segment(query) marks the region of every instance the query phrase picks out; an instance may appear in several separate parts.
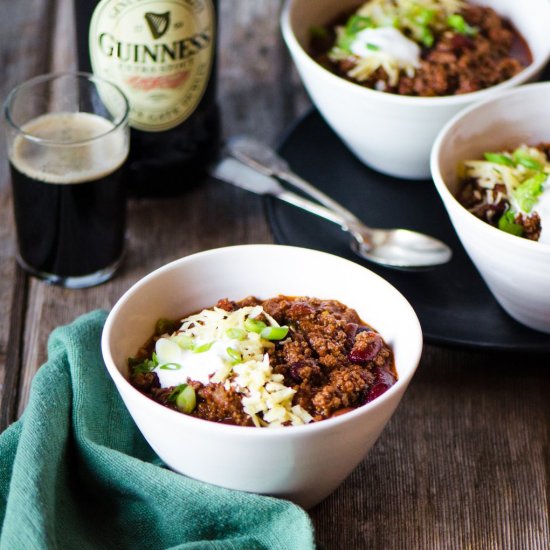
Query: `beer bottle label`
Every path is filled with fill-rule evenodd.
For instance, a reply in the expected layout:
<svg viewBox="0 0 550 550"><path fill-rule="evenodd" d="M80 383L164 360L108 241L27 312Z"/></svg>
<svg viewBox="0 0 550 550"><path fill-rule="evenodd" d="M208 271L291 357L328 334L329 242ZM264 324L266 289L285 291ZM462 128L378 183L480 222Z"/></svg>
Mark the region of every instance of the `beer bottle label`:
<svg viewBox="0 0 550 550"><path fill-rule="evenodd" d="M152 132L164 131L179 125L193 113L202 98L208 83L212 67L215 39L215 12L212 0L101 0L95 10L90 24L89 45L93 73L116 84L125 92L131 106L130 125L136 129Z"/></svg>

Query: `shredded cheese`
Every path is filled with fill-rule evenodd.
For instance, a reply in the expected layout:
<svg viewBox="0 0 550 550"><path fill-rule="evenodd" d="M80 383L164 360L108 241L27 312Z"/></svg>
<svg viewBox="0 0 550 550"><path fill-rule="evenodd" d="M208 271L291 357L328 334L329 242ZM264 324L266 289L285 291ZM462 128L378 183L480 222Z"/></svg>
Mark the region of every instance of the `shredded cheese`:
<svg viewBox="0 0 550 550"><path fill-rule="evenodd" d="M274 374L271 367L268 352L276 347L274 343L264 338L259 333L245 329L246 319L254 319L261 315L271 327L279 327L278 323L260 306L242 307L231 313L219 308L206 309L183 320L180 329L172 335L161 338L156 343L156 351L159 364L155 371L160 374L164 365L171 364L181 365L180 379L186 376L185 366L186 362L194 362L208 369L208 365L215 365L215 372L203 371L201 382L222 383L227 390L232 387L241 397L244 412L249 415L256 426L276 427L286 424L298 425L307 423L313 420L307 411L298 405L292 405L295 390L284 385L284 377L279 374ZM177 370L170 370L162 374L172 376L177 375ZM196 353L202 346L209 347L203 353Z"/></svg>

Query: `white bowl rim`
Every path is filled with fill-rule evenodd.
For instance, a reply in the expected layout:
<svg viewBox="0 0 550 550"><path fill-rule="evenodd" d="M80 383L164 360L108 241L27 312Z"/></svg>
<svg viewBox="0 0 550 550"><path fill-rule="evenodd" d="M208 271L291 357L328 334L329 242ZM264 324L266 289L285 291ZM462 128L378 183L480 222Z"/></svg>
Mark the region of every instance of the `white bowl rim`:
<svg viewBox="0 0 550 550"><path fill-rule="evenodd" d="M196 428L200 424L205 431L213 433L232 433L243 437L282 438L302 437L303 435L334 428L377 408L403 386L407 387L415 372L420 361L423 345L423 336L419 321L411 305L397 289L382 277L361 265L341 257L316 250L293 246L272 244L244 244L211 249L194 253L175 260L156 269L132 285L119 299L109 313L102 332L101 347L105 365L116 386L121 383L146 407L153 407L161 414L175 415L183 426L190 422ZM297 426L293 426L270 429L253 429L249 427L213 422L183 414L163 406L140 392L121 374L112 359L109 349L109 338L115 315L128 299L142 287L161 273L168 271L197 258L218 254L224 251L261 248L293 249L323 255L354 267L365 269L370 275L389 287L398 294L409 314L417 332L416 349L409 360L413 367L396 381L387 391L372 401L344 414L318 422Z"/></svg>
<svg viewBox="0 0 550 550"><path fill-rule="evenodd" d="M473 101L481 101L487 97L506 89L519 85L533 77L535 73L542 69L550 59L550 43L548 44L546 53L538 59L533 59L533 62L511 78L491 87L473 92L456 95L431 97L411 96L382 92L368 88L346 80L324 68L309 55L298 41L293 31L290 21L290 14L291 6L295 0L286 0L280 18L282 34L290 50L294 52L312 69L324 73L325 77L330 78L334 84L341 87L351 93L364 94L392 104L425 108L437 106L447 106L467 104ZM532 52L528 37L524 37L524 38Z"/></svg>
<svg viewBox="0 0 550 550"><path fill-rule="evenodd" d="M495 227L478 218L464 207L449 190L442 176L439 163L439 159L443 145L448 135L461 120L470 113L484 109L487 105L519 95L528 94L540 88L548 88L547 95L550 99L550 81L530 83L503 92L467 107L456 114L442 127L433 144L430 156L430 166L432 178L439 193L452 202L454 206L476 224L479 231L490 231L494 238L500 239L505 243L512 244L526 249L550 252L550 243L543 243L510 234Z"/></svg>

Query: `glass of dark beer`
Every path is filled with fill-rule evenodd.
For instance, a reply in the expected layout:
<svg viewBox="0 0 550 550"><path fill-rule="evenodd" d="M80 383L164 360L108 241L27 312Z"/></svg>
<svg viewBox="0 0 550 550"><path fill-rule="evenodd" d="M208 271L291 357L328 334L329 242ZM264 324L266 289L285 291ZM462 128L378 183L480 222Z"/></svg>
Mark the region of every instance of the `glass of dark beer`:
<svg viewBox="0 0 550 550"><path fill-rule="evenodd" d="M28 272L50 283L70 288L83 288L99 284L111 278L121 263L124 249L126 214L125 165L129 150L128 101L119 88L106 81L86 73L61 73L36 77L15 88L7 98L4 107L18 247L17 261Z"/></svg>

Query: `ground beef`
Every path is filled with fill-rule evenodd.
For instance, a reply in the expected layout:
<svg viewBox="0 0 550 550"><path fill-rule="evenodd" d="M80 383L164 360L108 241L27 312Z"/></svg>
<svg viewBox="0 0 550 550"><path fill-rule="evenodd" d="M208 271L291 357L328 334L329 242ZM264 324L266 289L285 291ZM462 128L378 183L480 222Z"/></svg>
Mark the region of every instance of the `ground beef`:
<svg viewBox="0 0 550 550"><path fill-rule="evenodd" d="M390 387L397 379L392 352L379 334L359 318L356 311L334 300L320 300L315 298L278 296L264 301L250 296L238 302L222 299L215 306L230 312L246 306L259 305L281 325L289 326L288 336L283 340L275 343L274 349L269 352L271 367L275 373L283 375L285 385L296 390L292 405L301 405L317 422L365 404ZM191 415L207 420L247 426L253 425L249 416L244 412L240 396L232 387L217 383L202 384L198 382L190 382L196 391L197 405ZM160 388L156 374L150 372L131 375L131 382L139 390L165 406L175 408L171 395L174 388ZM151 356L155 340L154 336L145 347L146 352L142 358Z"/></svg>
<svg viewBox="0 0 550 550"><path fill-rule="evenodd" d="M534 212L529 216L527 217L521 214L516 218L516 222L523 227L523 237L533 241L537 241L539 240L542 228L541 225L541 220L538 212Z"/></svg>
<svg viewBox="0 0 550 550"><path fill-rule="evenodd" d="M200 418L207 420L234 424L246 426L251 426L252 422L250 418L243 410L241 402L241 397L233 388L225 389L223 384L215 384L211 383L205 386L201 384L197 392L198 402L194 415Z"/></svg>
<svg viewBox="0 0 550 550"><path fill-rule="evenodd" d="M328 38L317 39L313 38L311 44L311 55L321 64L335 74L369 88L402 95L430 97L462 94L482 90L509 79L531 63L532 58L526 43L515 28L505 19L501 17L491 8L474 5L466 5L460 13L468 24L479 29L475 36L467 36L448 30L436 37L433 47L422 49L421 64L412 78L401 72L397 85L391 87L387 73L381 68L376 71L365 81L359 83L346 75L355 63L350 59L334 62L328 58L328 52L334 43L335 38L334 27L347 19L347 14L327 27Z"/></svg>

